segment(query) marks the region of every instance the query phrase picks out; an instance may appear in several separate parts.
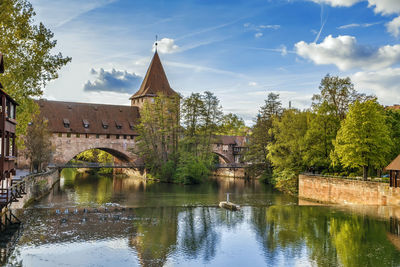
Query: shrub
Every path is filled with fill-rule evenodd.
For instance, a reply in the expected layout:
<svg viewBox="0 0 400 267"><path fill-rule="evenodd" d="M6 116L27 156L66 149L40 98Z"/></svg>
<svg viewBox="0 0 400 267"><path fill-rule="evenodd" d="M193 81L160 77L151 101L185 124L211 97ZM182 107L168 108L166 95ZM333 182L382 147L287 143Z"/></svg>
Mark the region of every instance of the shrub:
<svg viewBox="0 0 400 267"><path fill-rule="evenodd" d="M279 190L293 195L298 193L298 175L295 171L289 170L284 170L282 171L274 171L272 178L272 181L276 188Z"/></svg>
<svg viewBox="0 0 400 267"><path fill-rule="evenodd" d="M180 183L187 184L193 184L200 183L204 180L208 178L210 174L210 169L211 167L208 161L205 161L195 157L191 157L181 161L178 165L177 171L175 177L175 181Z"/></svg>

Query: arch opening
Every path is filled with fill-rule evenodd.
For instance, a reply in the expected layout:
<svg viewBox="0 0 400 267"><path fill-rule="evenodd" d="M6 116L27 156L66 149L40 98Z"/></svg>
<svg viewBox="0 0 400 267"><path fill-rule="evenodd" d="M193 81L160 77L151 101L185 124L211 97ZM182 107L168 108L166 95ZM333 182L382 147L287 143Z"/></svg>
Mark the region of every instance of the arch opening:
<svg viewBox="0 0 400 267"><path fill-rule="evenodd" d="M100 147L98 148L93 148L84 150L72 157L68 162L76 161L80 161L96 163L114 163L118 162L123 163L127 163L131 162L131 158L129 156L122 152L113 149Z"/></svg>
<svg viewBox="0 0 400 267"><path fill-rule="evenodd" d="M231 163L229 159L223 155L217 152L215 152L213 151L214 154L218 156L218 157L219 164L227 164Z"/></svg>

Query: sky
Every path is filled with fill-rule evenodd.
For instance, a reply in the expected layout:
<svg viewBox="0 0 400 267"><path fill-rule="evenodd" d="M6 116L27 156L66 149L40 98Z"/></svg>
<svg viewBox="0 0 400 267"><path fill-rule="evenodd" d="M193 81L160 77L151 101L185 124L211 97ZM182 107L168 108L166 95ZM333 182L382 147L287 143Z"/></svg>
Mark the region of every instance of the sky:
<svg viewBox="0 0 400 267"><path fill-rule="evenodd" d="M293 107L302 109L310 107L312 95L318 93L320 81L326 74L350 78L359 92L376 95L382 105L400 104L400 0L231 0L227 1L209 0L151 0L30 0L36 12L35 23L41 22L53 32L58 44L53 52L72 57L72 62L60 70L60 77L48 84L44 90L44 98L54 100L129 105L129 97L138 90L154 52L154 42L158 37L158 51L172 89L187 97L193 92L212 91L220 100L225 113L233 112L239 115L250 125L270 92L278 93L285 108L291 101Z"/></svg>

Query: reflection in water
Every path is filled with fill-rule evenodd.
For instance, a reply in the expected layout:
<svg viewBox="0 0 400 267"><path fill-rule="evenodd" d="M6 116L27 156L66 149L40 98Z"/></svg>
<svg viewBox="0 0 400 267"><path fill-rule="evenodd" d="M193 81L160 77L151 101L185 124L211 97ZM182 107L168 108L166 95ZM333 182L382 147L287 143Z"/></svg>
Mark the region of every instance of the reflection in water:
<svg viewBox="0 0 400 267"><path fill-rule="evenodd" d="M366 216L361 216L320 206L296 206L296 199L284 195L254 181L250 182L237 179L213 179L199 186L191 186L151 183L139 179L131 178L93 176L74 173L64 174L60 189L21 215L26 223L26 228L9 262L10 267L21 263L25 266L91 265L96 266L159 266L166 265L201 266L205 265L222 266L291 266L295 265L314 266L400 266L400 254L389 235L397 235L398 224L375 220ZM217 203L224 198L226 192L233 193L232 200L245 207L240 211L234 212L218 208Z"/></svg>

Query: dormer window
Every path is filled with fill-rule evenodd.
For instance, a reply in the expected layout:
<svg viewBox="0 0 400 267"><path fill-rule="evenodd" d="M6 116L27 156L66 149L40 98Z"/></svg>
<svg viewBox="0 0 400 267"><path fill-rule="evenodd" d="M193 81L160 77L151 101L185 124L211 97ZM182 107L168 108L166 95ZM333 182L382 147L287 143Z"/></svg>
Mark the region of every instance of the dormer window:
<svg viewBox="0 0 400 267"><path fill-rule="evenodd" d="M117 129L121 129L122 127L122 123L118 122L119 121L115 121L116 127Z"/></svg>
<svg viewBox="0 0 400 267"><path fill-rule="evenodd" d="M102 121L102 125L103 129L108 129L108 122L104 121Z"/></svg>
<svg viewBox="0 0 400 267"><path fill-rule="evenodd" d="M70 128L70 123L69 119L65 118L64 117L63 122L65 128Z"/></svg>
<svg viewBox="0 0 400 267"><path fill-rule="evenodd" d="M83 124L84 128L89 128L89 121L85 119L81 120L83 121Z"/></svg>
<svg viewBox="0 0 400 267"><path fill-rule="evenodd" d="M135 127L133 122L129 122L130 129L133 130L134 130Z"/></svg>

